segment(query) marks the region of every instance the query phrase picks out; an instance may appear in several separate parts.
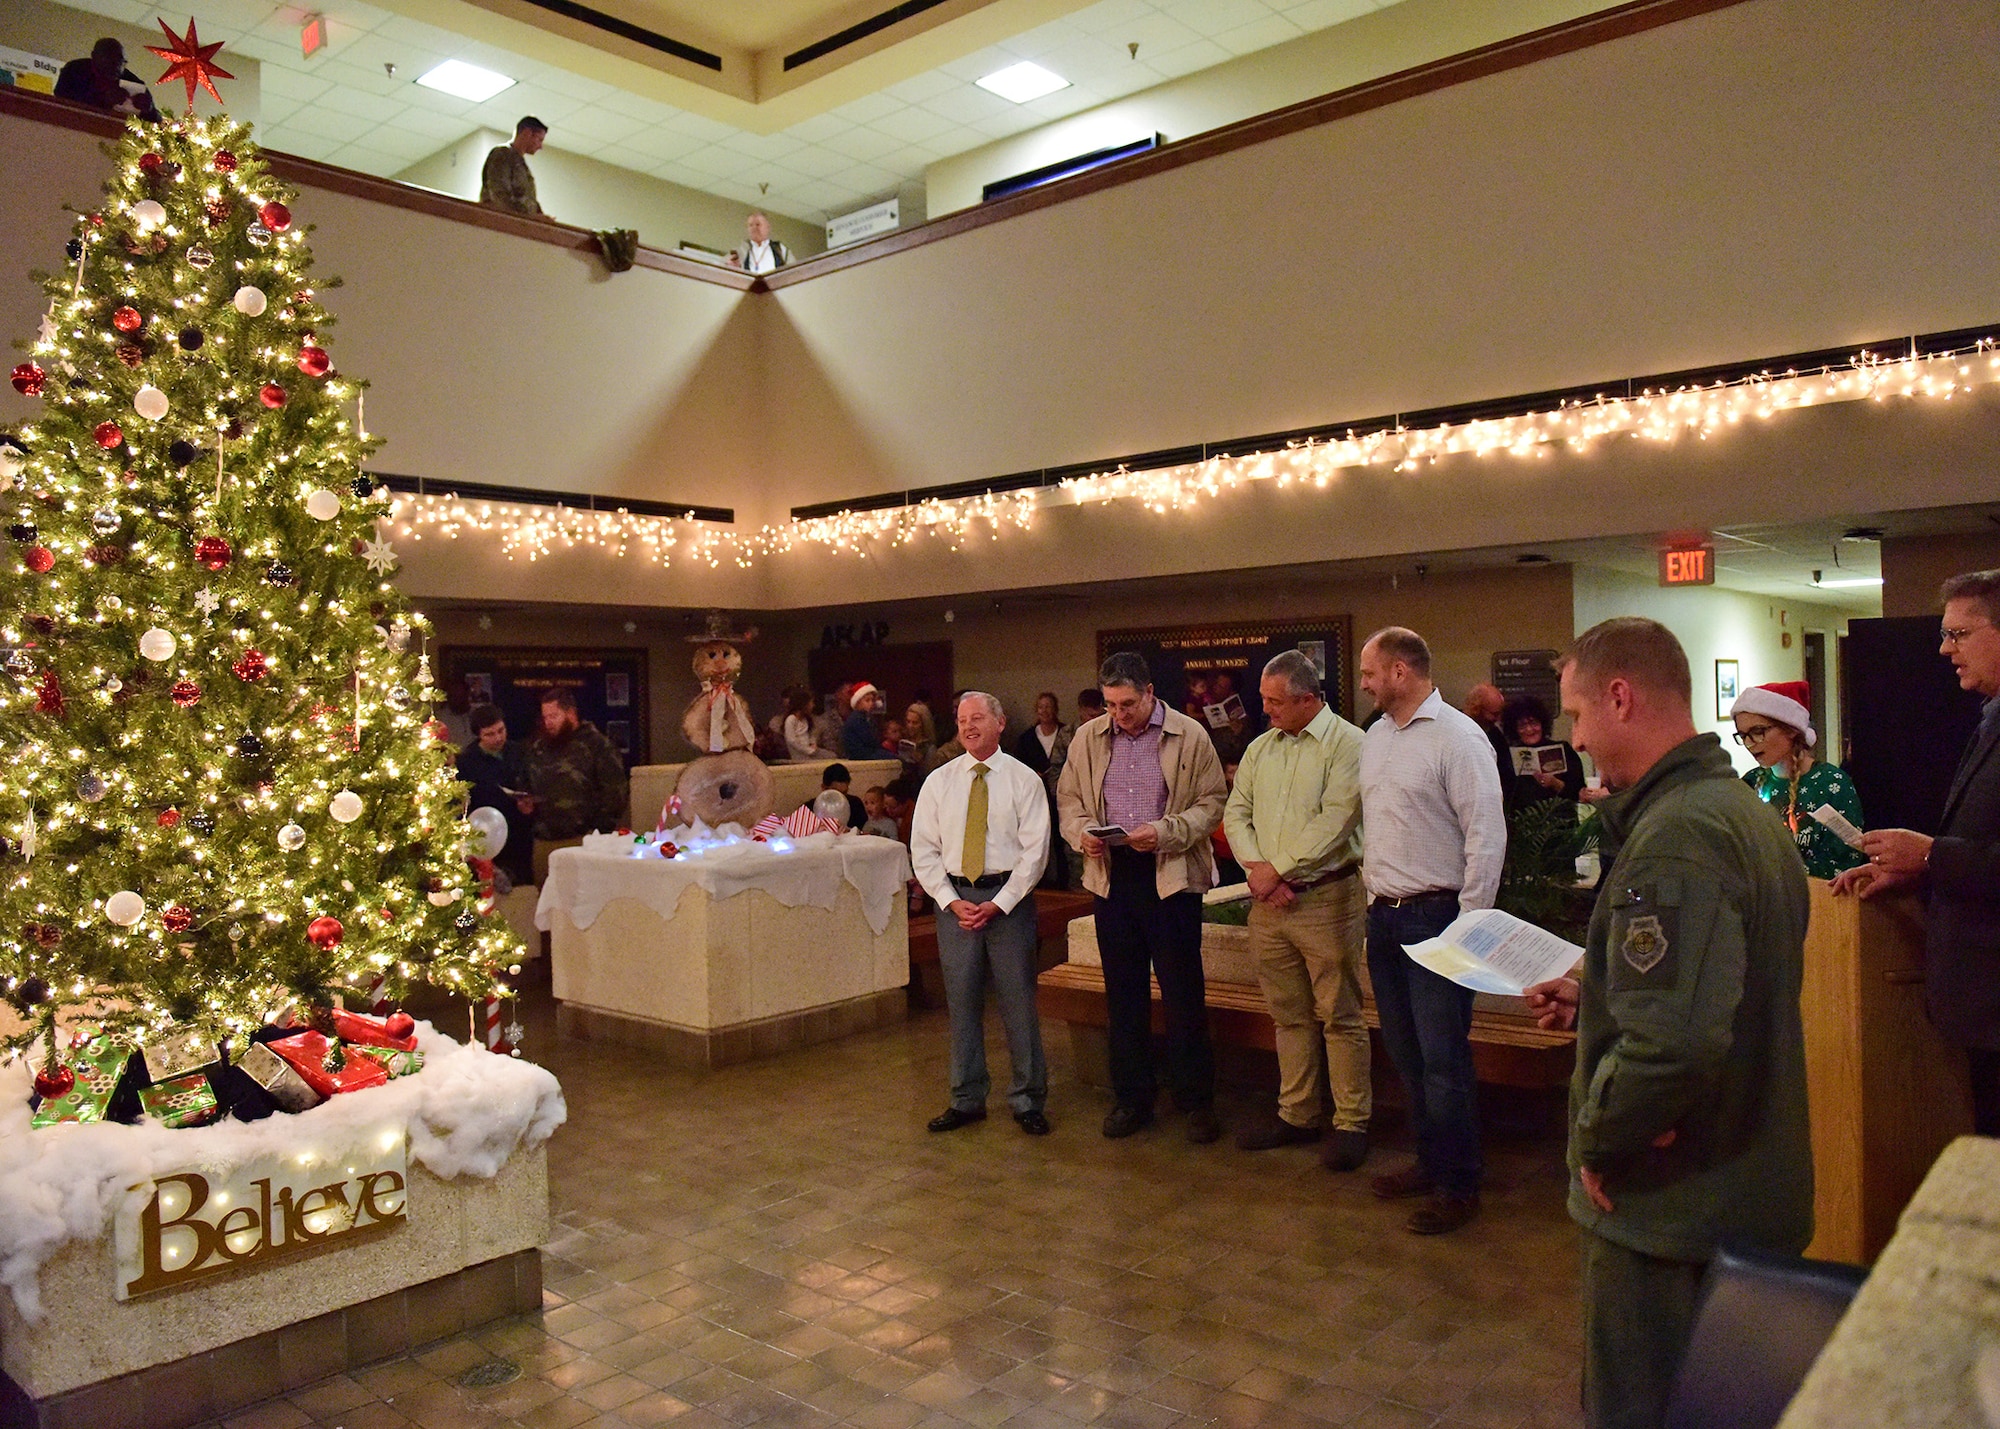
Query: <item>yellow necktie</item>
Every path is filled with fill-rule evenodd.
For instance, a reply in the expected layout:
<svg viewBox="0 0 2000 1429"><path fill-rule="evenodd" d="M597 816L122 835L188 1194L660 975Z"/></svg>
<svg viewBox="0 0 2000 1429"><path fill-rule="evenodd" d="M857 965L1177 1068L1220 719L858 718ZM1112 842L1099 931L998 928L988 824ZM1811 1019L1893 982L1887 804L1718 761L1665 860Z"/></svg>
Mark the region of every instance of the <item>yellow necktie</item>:
<svg viewBox="0 0 2000 1429"><path fill-rule="evenodd" d="M961 876L967 880L975 880L985 875L984 858L987 833L988 789L986 778L988 767L984 762L973 765L973 781L969 789L961 861Z"/></svg>

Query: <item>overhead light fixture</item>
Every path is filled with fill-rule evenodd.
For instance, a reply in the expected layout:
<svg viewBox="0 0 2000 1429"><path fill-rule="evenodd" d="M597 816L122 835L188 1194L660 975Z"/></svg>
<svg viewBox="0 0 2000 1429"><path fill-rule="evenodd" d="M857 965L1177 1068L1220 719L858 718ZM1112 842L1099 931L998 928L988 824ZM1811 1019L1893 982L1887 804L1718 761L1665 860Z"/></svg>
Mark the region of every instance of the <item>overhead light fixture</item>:
<svg viewBox="0 0 2000 1429"><path fill-rule="evenodd" d="M443 62L417 78L415 83L464 100L476 103L485 101L513 86L517 82L511 78L453 58Z"/></svg>
<svg viewBox="0 0 2000 1429"><path fill-rule="evenodd" d="M975 80L978 86L1014 103L1023 104L1070 86L1070 82L1049 70L1030 61L1022 61Z"/></svg>
<svg viewBox="0 0 2000 1429"><path fill-rule="evenodd" d="M1814 575L1814 584L1820 588L1827 589L1881 587L1884 583L1882 577L1848 577L1824 578L1816 571Z"/></svg>

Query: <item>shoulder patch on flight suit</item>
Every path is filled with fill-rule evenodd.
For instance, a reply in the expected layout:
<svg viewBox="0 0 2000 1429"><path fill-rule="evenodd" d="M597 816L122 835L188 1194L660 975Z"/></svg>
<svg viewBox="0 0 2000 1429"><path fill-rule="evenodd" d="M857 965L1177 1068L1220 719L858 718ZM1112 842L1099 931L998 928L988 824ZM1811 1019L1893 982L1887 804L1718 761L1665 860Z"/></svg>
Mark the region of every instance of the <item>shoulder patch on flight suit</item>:
<svg viewBox="0 0 2000 1429"><path fill-rule="evenodd" d="M1622 943L1622 953L1626 961L1641 975L1651 971L1667 954L1671 941L1662 927L1658 915L1647 914L1631 918L1627 923Z"/></svg>
<svg viewBox="0 0 2000 1429"><path fill-rule="evenodd" d="M1609 948L1624 968L1612 964L1612 982L1634 988L1671 988L1678 982L1678 918L1682 893L1677 878L1665 878L1649 883L1614 888L1611 893L1612 913Z"/></svg>

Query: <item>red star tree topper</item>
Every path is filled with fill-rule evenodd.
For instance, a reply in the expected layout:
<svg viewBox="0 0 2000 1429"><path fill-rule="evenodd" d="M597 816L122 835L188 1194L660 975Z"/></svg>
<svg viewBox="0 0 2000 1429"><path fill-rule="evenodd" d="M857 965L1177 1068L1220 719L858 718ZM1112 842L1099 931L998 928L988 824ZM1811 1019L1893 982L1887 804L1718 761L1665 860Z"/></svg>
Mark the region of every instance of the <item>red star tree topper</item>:
<svg viewBox="0 0 2000 1429"><path fill-rule="evenodd" d="M211 77L234 79L232 74L213 63L213 55L222 48L222 41L202 46L199 41L195 21L191 16L186 37L176 35L163 20L157 21L170 42L168 47L146 46L149 51L169 61L169 68L159 81L162 85L178 80L185 84L191 112L197 87L205 88L220 104L222 99Z"/></svg>

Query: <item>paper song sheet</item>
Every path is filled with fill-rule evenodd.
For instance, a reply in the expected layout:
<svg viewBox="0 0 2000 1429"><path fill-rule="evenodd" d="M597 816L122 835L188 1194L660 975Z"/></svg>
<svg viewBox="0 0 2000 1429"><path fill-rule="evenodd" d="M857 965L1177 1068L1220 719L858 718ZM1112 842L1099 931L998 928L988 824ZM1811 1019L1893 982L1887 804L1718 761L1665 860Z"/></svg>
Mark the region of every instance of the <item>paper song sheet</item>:
<svg viewBox="0 0 2000 1429"><path fill-rule="evenodd" d="M1404 946L1407 954L1421 966L1475 991L1519 997L1527 987L1567 974L1582 958L1585 950L1527 922L1494 908L1464 912L1439 937Z"/></svg>
<svg viewBox="0 0 2000 1429"><path fill-rule="evenodd" d="M1829 804L1824 804L1810 811L1810 816L1824 826L1847 846L1858 849L1862 842L1862 831L1856 827L1838 811Z"/></svg>

